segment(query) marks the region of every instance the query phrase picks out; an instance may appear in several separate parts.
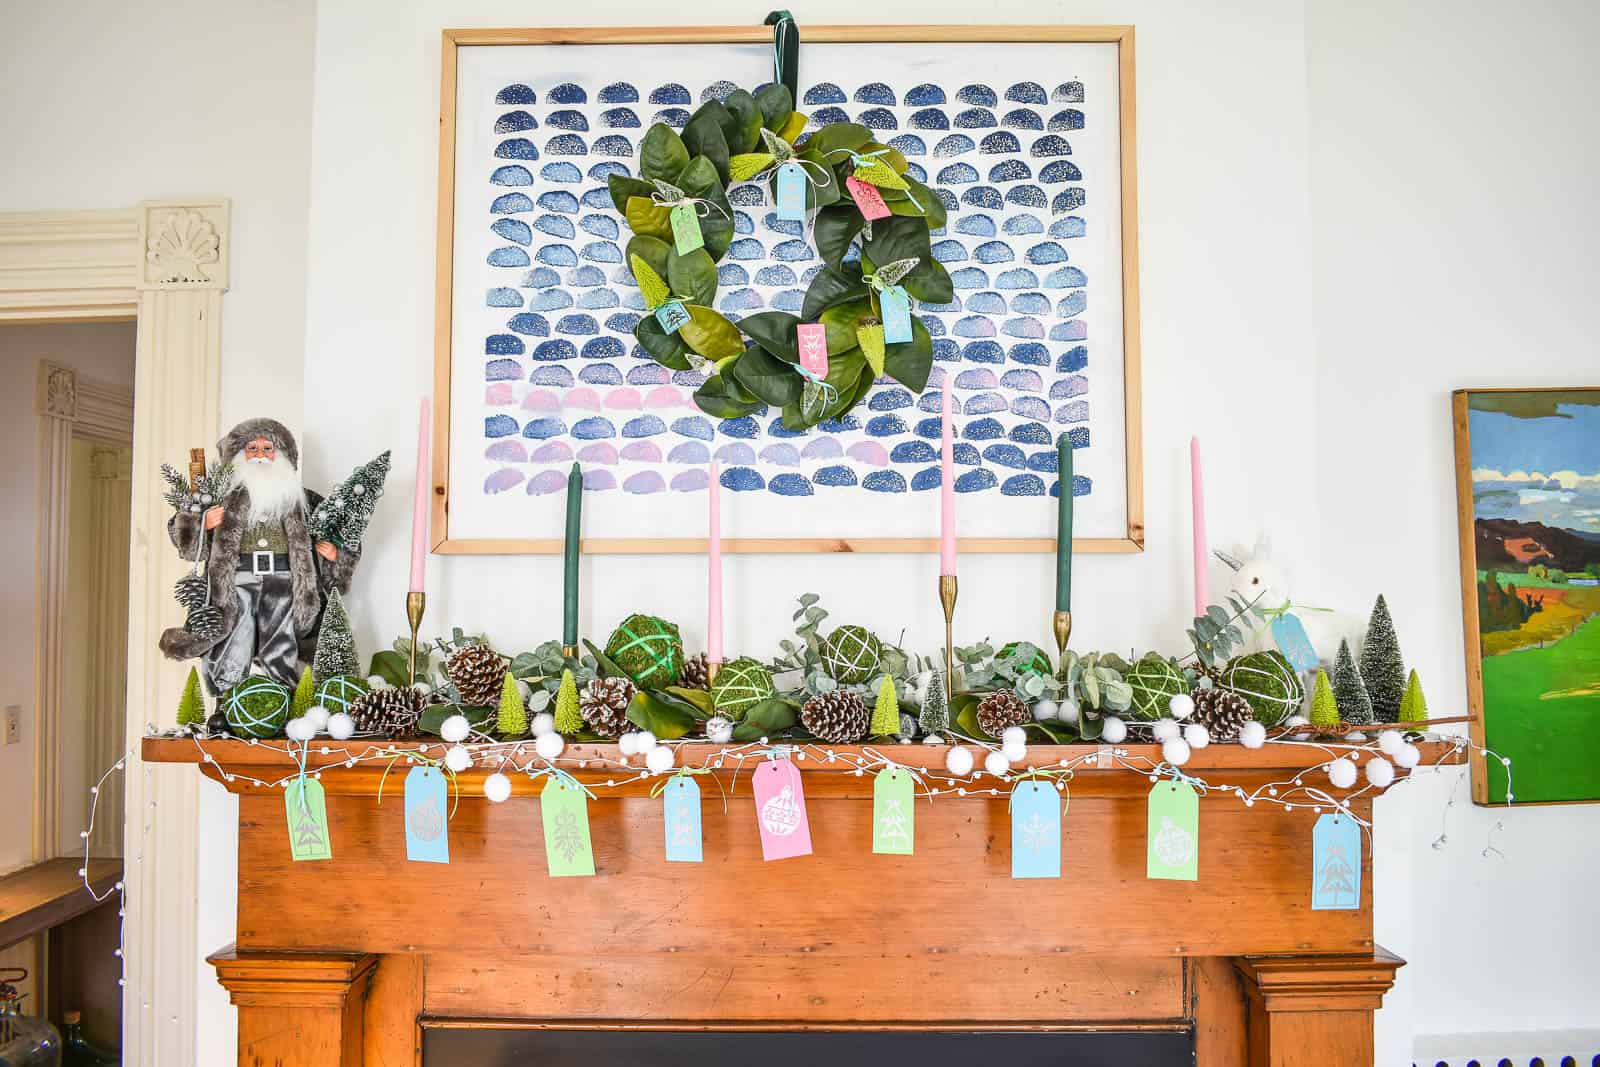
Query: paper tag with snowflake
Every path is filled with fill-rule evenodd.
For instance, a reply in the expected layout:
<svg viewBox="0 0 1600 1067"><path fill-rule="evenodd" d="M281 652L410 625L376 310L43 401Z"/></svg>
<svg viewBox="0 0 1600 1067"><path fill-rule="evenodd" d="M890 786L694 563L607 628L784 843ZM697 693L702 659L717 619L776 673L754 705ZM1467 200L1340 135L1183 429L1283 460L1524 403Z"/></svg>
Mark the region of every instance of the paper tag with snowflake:
<svg viewBox="0 0 1600 1067"><path fill-rule="evenodd" d="M786 758L763 763L754 771L753 790L764 861L811 855L812 849L801 776L793 762Z"/></svg>
<svg viewBox="0 0 1600 1067"><path fill-rule="evenodd" d="M703 861L703 849L701 811L701 792L696 782L686 775L677 775L663 789L663 817L665 840L665 853L667 861L699 863Z"/></svg>
<svg viewBox="0 0 1600 1067"><path fill-rule="evenodd" d="M799 365L808 374L817 379L826 378L829 368L829 356L827 342L826 327L821 323L801 323L796 326Z"/></svg>
<svg viewBox="0 0 1600 1067"><path fill-rule="evenodd" d="M685 255L704 246L704 240L696 208L693 203L683 203L671 207L669 219L677 254Z"/></svg>
<svg viewBox="0 0 1600 1067"><path fill-rule="evenodd" d="M1194 788L1185 782L1163 781L1154 786L1149 794L1147 808L1147 878L1196 881L1198 874L1198 796Z"/></svg>
<svg viewBox="0 0 1600 1067"><path fill-rule="evenodd" d="M1050 783L1037 779L1028 779L1017 784L1013 789L1010 800L1012 856L1012 875L1013 879L1059 878L1061 874L1061 799L1055 787Z"/></svg>
<svg viewBox="0 0 1600 1067"><path fill-rule="evenodd" d="M876 187L851 176L846 179L846 187L862 216L869 221L888 217L891 213L883 197Z"/></svg>
<svg viewBox="0 0 1600 1067"><path fill-rule="evenodd" d="M806 211L806 192L807 176L801 165L793 162L787 162L778 167L776 174L776 192L777 196L776 213L779 220L804 220Z"/></svg>
<svg viewBox="0 0 1600 1067"><path fill-rule="evenodd" d="M551 778L543 790L540 800L546 856L549 875L553 877L593 876L595 872L587 810L587 797L581 789L557 778Z"/></svg>
<svg viewBox="0 0 1600 1067"><path fill-rule="evenodd" d="M913 783L910 773L900 768L892 767L879 772L875 777L872 850L875 854L914 855L914 806Z"/></svg>
<svg viewBox="0 0 1600 1067"><path fill-rule="evenodd" d="M1280 650L1296 671L1307 671L1315 669L1319 663L1319 658L1300 619L1292 613L1286 613L1274 619L1271 629L1274 640Z"/></svg>
<svg viewBox="0 0 1600 1067"><path fill-rule="evenodd" d="M327 860L332 858L330 833L323 785L318 781L302 776L290 782L285 791L287 826L292 858L296 861Z"/></svg>
<svg viewBox="0 0 1600 1067"><path fill-rule="evenodd" d="M408 773L405 780L404 805L407 860L419 862L448 863L448 797L445 778L437 768L430 766L417 766Z"/></svg>
<svg viewBox="0 0 1600 1067"><path fill-rule="evenodd" d="M1353 819L1341 813L1321 815L1315 824L1313 834L1313 871L1312 910L1351 910L1361 908L1362 846L1360 829Z"/></svg>

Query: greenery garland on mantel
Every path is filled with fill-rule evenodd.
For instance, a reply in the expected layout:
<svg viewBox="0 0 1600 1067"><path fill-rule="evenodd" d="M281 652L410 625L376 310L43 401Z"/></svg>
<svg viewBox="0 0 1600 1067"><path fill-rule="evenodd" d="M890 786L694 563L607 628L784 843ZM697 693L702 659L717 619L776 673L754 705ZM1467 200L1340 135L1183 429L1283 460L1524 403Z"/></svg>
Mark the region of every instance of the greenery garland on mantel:
<svg viewBox="0 0 1600 1067"><path fill-rule="evenodd" d="M801 138L807 122L785 85L771 82L752 93L740 89L702 104L679 132L656 122L641 140L638 177L611 175L609 194L634 234L627 244L627 261L651 311L678 300L689 317L672 333L652 314L644 317L634 331L641 349L662 365L675 370L708 369L712 373L693 396L699 408L717 419L748 416L766 405L781 409L783 426L796 432L849 413L882 374L919 393L926 385L932 365L932 339L920 319L911 315L911 341L884 344L879 293L898 284L916 301L944 305L954 297L950 276L930 253L930 232L944 228L947 211L936 193L906 174L907 162L897 150L875 141L867 127L850 122L829 123ZM805 169L805 206L822 266L810 282L799 317L780 311L757 312L734 323L714 309L720 260L734 240L733 211L725 192L730 183L766 180L776 202L778 169L789 162ZM796 326L820 322L827 332L828 367L825 379L814 380L801 371ZM675 246L671 215L674 205L695 211L704 245L681 255ZM844 189L850 177L875 187L891 215L870 222Z"/></svg>

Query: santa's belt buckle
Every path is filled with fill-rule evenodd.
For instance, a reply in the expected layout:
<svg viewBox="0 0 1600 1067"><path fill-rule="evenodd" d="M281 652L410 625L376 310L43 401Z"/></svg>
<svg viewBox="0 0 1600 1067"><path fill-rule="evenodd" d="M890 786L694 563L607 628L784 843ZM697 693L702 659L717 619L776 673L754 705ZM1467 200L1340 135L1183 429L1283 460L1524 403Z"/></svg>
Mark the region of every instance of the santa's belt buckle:
<svg viewBox="0 0 1600 1067"><path fill-rule="evenodd" d="M273 574L275 570L275 562L274 553L270 551L252 551L252 570L255 575Z"/></svg>

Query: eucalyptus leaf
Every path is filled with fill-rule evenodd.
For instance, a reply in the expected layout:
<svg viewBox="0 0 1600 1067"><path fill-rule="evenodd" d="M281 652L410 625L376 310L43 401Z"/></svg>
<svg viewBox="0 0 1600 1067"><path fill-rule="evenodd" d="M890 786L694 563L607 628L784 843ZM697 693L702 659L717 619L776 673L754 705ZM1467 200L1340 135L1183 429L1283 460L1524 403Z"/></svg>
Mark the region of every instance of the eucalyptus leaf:
<svg viewBox="0 0 1600 1067"><path fill-rule="evenodd" d="M682 138L670 127L661 122L650 127L640 145L640 176L647 181L656 180L674 180L690 161L690 154Z"/></svg>
<svg viewBox="0 0 1600 1067"><path fill-rule="evenodd" d="M612 660L590 640L585 638L582 642L585 648L591 653L597 664L597 674L601 677L629 677L625 671Z"/></svg>
<svg viewBox="0 0 1600 1067"><path fill-rule="evenodd" d="M1078 728L1078 734L1083 741L1090 742L1099 740L1103 732L1103 720L1098 716L1085 714L1080 717Z"/></svg>
<svg viewBox="0 0 1600 1067"><path fill-rule="evenodd" d="M1220 606L1216 605L1211 605L1206 610L1206 616L1212 620L1220 627L1226 627L1230 622L1230 617L1227 611Z"/></svg>

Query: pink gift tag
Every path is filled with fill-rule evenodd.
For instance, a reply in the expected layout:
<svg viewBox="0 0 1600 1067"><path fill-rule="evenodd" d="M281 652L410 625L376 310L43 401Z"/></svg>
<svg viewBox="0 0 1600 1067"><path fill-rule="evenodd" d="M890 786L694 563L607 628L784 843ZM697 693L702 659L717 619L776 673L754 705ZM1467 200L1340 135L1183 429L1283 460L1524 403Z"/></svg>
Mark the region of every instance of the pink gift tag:
<svg viewBox="0 0 1600 1067"><path fill-rule="evenodd" d="M826 328L822 323L806 323L797 325L797 337L800 367L818 378L825 378L829 369Z"/></svg>
<svg viewBox="0 0 1600 1067"><path fill-rule="evenodd" d="M846 179L847 189L865 219L869 221L889 217L892 213L877 188L852 176Z"/></svg>
<svg viewBox="0 0 1600 1067"><path fill-rule="evenodd" d="M753 788L764 860L769 861L812 854L812 850L800 772L789 759L764 762L754 772Z"/></svg>

